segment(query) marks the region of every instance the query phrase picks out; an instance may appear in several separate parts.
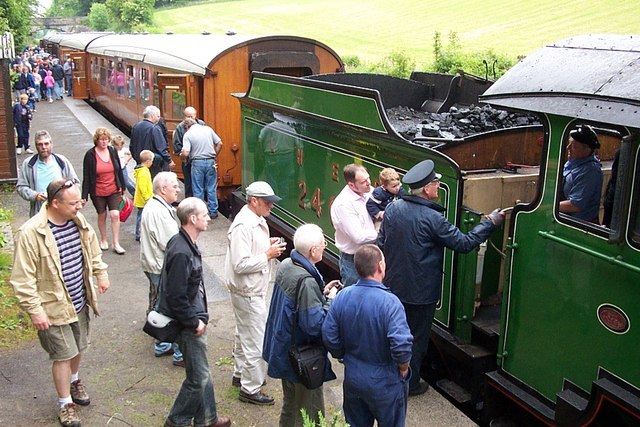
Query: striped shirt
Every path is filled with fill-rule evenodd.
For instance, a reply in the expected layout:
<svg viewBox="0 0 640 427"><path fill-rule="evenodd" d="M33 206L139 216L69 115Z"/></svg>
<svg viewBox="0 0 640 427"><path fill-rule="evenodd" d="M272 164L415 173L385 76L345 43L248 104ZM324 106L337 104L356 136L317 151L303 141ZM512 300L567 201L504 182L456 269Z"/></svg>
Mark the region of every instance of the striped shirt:
<svg viewBox="0 0 640 427"><path fill-rule="evenodd" d="M80 312L85 306L87 301L84 287L83 266L83 254L79 231L75 223L71 219L63 225L59 226L49 221L49 226L56 241L60 257L63 279L71 298L76 312Z"/></svg>

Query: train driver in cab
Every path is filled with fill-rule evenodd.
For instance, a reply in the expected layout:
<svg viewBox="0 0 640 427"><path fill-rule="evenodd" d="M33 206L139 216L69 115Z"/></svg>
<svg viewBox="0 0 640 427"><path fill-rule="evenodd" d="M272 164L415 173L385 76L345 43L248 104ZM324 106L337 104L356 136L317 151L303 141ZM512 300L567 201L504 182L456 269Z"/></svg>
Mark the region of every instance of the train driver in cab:
<svg viewBox="0 0 640 427"><path fill-rule="evenodd" d="M594 129L587 125L578 125L570 132L567 147L567 161L564 166L563 175L563 184L559 211L581 220L599 224L598 217L603 179L603 175L599 159L595 155L595 151L601 147Z"/></svg>

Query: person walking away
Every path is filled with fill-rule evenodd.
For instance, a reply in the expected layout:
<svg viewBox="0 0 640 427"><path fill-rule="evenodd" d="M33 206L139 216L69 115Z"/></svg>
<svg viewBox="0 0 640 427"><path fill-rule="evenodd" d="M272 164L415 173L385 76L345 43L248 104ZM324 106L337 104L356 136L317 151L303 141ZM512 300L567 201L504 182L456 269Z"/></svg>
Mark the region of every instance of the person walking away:
<svg viewBox="0 0 640 427"><path fill-rule="evenodd" d="M180 190L176 175L172 172L159 172L153 180L153 197L149 199L142 213L140 232L140 260L142 269L149 281L149 293L147 314L156 307L159 283L167 243L179 230L179 224L173 204L177 201ZM173 365L184 367L183 357L176 343L154 342L154 353L157 358L173 354Z"/></svg>
<svg viewBox="0 0 640 427"><path fill-rule="evenodd" d="M34 142L38 154L29 157L24 160L20 169L16 186L17 193L25 200L30 201L30 209L29 214L31 218L38 213L44 203L47 199L46 189L50 182L57 179L64 178L78 184L80 182L72 165L68 159L64 156L59 154L53 153L53 145L50 134L44 129L35 133Z"/></svg>
<svg viewBox="0 0 640 427"><path fill-rule="evenodd" d="M152 179L159 171L167 171L175 165L169 154L165 134L158 124L160 120L160 110L152 105L148 105L143 112L143 119L132 128L130 142L131 153L137 164L140 164L139 152L146 149L154 152L154 163L151 169L151 173Z"/></svg>
<svg viewBox="0 0 640 427"><path fill-rule="evenodd" d="M131 161L132 157L129 149L125 145L124 139L122 135L114 135L111 140L111 144L117 151L125 183L125 186L133 198L135 195L135 183L131 181L131 179L127 170L127 164Z"/></svg>
<svg viewBox="0 0 640 427"><path fill-rule="evenodd" d="M191 166L187 158L181 158L181 166L183 173L183 180L185 192L185 197L189 197L193 196L191 173ZM178 124L173 134L173 149L175 155L179 156L183 147L183 139L186 131L184 127L184 121ZM189 118L195 120L198 125L205 125L205 122L197 118L197 110L193 107L189 106L184 109L183 114L184 120Z"/></svg>
<svg viewBox="0 0 640 427"><path fill-rule="evenodd" d="M67 58L64 65L63 64L64 79L67 95L71 97L72 95L73 70L73 63L71 58Z"/></svg>
<svg viewBox="0 0 640 427"><path fill-rule="evenodd" d="M90 398L84 383L79 375L82 354L86 351L89 341L89 306L95 315L99 315L95 285L90 281L93 275L97 280L97 291L103 295L109 288L107 266L103 261L97 238L94 231L79 211L83 205L79 188L73 181L63 178L52 181L47 187L47 201L44 208L35 216L22 225L16 234L14 260L10 281L21 307L28 313L37 332L42 347L47 352L52 363L53 382L58 396L58 420L63 427L73 427L81 425L76 405L90 405Z"/></svg>
<svg viewBox="0 0 640 427"><path fill-rule="evenodd" d="M124 191L124 180L117 153L115 149L109 145L111 134L107 128L98 127L93 136L94 147L87 151L84 157L83 166L82 196L85 201L90 197L98 215L98 226L100 237L100 247L103 251L109 249L106 228L107 209L109 213L113 248L115 254L124 255L126 251L120 246L119 239L120 224L119 207Z"/></svg>
<svg viewBox="0 0 640 427"><path fill-rule="evenodd" d="M270 185L262 180L251 183L246 189L247 203L236 216L227 233L227 252L225 260L225 278L234 312L236 323L233 354L234 360L234 372L231 385L240 387L239 400L258 405L274 405L274 398L261 391L266 378L267 366L262 358L265 329L267 317L266 297L270 274L270 260L279 257L286 247L286 243L280 243L278 238L270 238L270 232L265 218L269 215L274 204L281 200L273 191Z"/></svg>
<svg viewBox="0 0 640 427"><path fill-rule="evenodd" d="M55 58L51 67L52 75L55 83L54 86L54 93L56 101L57 99L63 100L63 90L64 72L63 68L59 63L59 58Z"/></svg>
<svg viewBox="0 0 640 427"><path fill-rule="evenodd" d="M289 362L288 353L291 343L293 313L296 309L298 317L297 324L296 345L323 343L321 330L330 302L326 295L342 286L337 279L325 285L322 275L315 266L322 258L326 243L322 229L314 224L304 224L297 229L293 236L294 248L290 258L285 259L279 266L276 276L266 326L263 349L263 359L268 363L268 376L282 379L283 401L279 422L280 427L303 427L303 419L300 411L304 409L315 426L319 421L319 414L325 415L323 387L310 390L300 383ZM327 356L325 363L324 381L330 381L336 378ZM301 279L298 298L296 301L296 289Z"/></svg>
<svg viewBox="0 0 640 427"><path fill-rule="evenodd" d="M29 136L30 122L32 119L32 112L27 103L29 98L27 94L21 94L19 103L14 104L13 109L13 119L15 128L18 136L18 140L16 148L16 152L18 155L22 154L22 150L24 147L25 153L30 154L34 153L29 146Z"/></svg>
<svg viewBox="0 0 640 427"><path fill-rule="evenodd" d="M141 218L144 207L147 202L153 195L152 181L149 169L153 162L154 154L148 150L143 150L140 154L141 164L135 168L134 172L136 183L135 195L133 203L137 210L135 228L135 240L139 242L140 240L140 228Z"/></svg>
<svg viewBox="0 0 640 427"><path fill-rule="evenodd" d="M218 217L217 182L217 171L216 158L222 147L222 142L219 136L209 127L205 125L198 125L194 119L188 118L183 121L185 132L183 139L183 146L180 156L183 159L187 159L191 167L192 189L195 197L199 198L207 203L210 217L214 219Z"/></svg>
<svg viewBox="0 0 640 427"><path fill-rule="evenodd" d="M180 323L183 328L178 336L178 342L183 352L186 377L163 426L168 427L179 427L191 425L213 427L227 427L231 425L230 418L218 416L215 399L214 386L209 367L207 349L206 330L209 319L206 291L203 280L202 255L196 243L199 234L207 230L209 220L206 204L197 198L186 198L178 205L177 212L181 225L179 232L168 241L160 282L159 310Z"/></svg>
<svg viewBox="0 0 640 427"><path fill-rule="evenodd" d="M48 70L50 71L46 71L46 76L43 81L46 88L47 98L48 96L49 103L53 103L53 92L55 84L55 80L54 80L52 75L52 71Z"/></svg>
<svg viewBox="0 0 640 427"><path fill-rule="evenodd" d="M428 383L421 381L420 372L423 360L427 353L431 328L437 304L441 294L442 278L444 267L444 249L448 248L461 253L468 253L487 240L490 235L504 221L504 212L495 210L466 234L447 221L442 212L446 210L435 202L439 198L440 174L436 173L433 160L424 160L411 168L404 176L403 182L409 186L411 194L390 204L385 212L377 243L385 254L387 265L385 283L403 304L409 326L414 339L412 348L411 367L412 372L409 391L410 396L424 394L428 388Z"/></svg>
<svg viewBox="0 0 640 427"><path fill-rule="evenodd" d="M335 199L331 207L330 216L335 229L335 243L340 252L339 262L340 274L344 286L349 286L358 280L353 260L353 256L356 250L364 244L376 242L377 234L373 221L366 208L366 202L371 190L371 184L367 170L362 165L348 164L343 169L343 175L346 182L345 186Z"/></svg>
<svg viewBox="0 0 640 427"><path fill-rule="evenodd" d="M34 84L35 92L36 102L40 102L41 96L41 86L43 78L42 77L39 71L39 66L37 66L33 69L32 74L32 76Z"/></svg>
<svg viewBox="0 0 640 427"><path fill-rule="evenodd" d="M398 299L382 281L385 276L385 258L381 250L373 244L366 244L358 249L354 255L354 263L360 279L354 285L339 292L331 306L322 327L323 342L333 356L344 360L343 409L347 423L352 426L372 427L375 419L379 427L399 427L405 425L408 393L409 367L411 356L412 338L402 305Z"/></svg>

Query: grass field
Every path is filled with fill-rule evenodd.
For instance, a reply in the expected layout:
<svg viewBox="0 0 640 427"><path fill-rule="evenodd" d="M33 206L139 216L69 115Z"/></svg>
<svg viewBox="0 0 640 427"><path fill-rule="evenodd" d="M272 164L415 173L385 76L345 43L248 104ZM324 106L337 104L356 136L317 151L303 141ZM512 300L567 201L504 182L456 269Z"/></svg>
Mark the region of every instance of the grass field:
<svg viewBox="0 0 640 427"><path fill-rule="evenodd" d="M483 51L488 49L514 57L527 54L549 43L578 34L597 33L640 34L640 0L582 0L578 1L548 0L395 0L279 0L230 0L201 3L189 7L157 10L154 19L159 30L180 33L197 33L205 30L214 33L222 33L230 28L241 34L288 34L313 38L330 46L341 56L354 55L367 62L375 62L395 51L404 53L415 60L417 69L423 69L432 62L432 48L434 32L439 31L445 41L449 32L457 32L464 51Z"/></svg>

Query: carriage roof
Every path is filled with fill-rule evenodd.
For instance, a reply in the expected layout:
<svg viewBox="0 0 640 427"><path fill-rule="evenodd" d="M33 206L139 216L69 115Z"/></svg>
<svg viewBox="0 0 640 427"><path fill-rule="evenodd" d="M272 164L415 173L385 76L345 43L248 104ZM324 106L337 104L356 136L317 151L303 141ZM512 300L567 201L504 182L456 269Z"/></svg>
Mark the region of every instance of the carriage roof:
<svg viewBox="0 0 640 427"><path fill-rule="evenodd" d="M171 69L181 72L199 75L205 75L212 62L232 49L264 41L296 41L321 46L325 49L332 52L330 48L314 40L300 37L286 36L263 36L225 35L181 34L155 34L117 35L113 34L98 38L89 43L86 49L89 53L133 59L148 64Z"/></svg>
<svg viewBox="0 0 640 427"><path fill-rule="evenodd" d="M528 56L511 69L483 94L480 99L494 106L561 115L637 127L640 119L640 35L583 35L562 40L546 47Z"/></svg>

